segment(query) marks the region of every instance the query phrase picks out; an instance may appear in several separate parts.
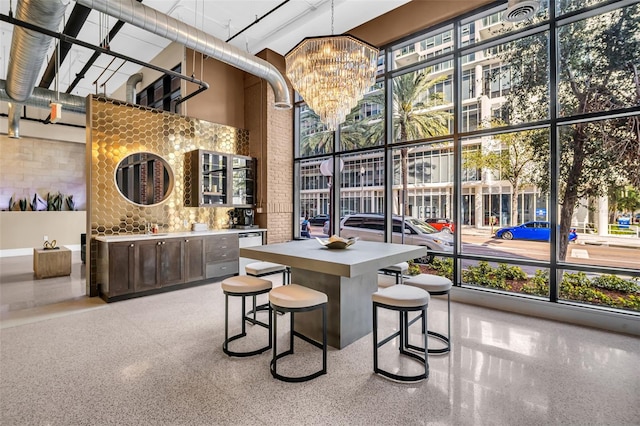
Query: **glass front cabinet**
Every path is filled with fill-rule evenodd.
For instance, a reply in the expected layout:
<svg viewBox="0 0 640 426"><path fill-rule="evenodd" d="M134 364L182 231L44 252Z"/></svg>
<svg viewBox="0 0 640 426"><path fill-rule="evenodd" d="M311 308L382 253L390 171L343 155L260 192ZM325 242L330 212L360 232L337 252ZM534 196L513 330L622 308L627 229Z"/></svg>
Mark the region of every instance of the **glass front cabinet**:
<svg viewBox="0 0 640 426"><path fill-rule="evenodd" d="M239 156L232 156L232 204L235 206L243 206L250 207L255 204L255 159L249 157Z"/></svg>
<svg viewBox="0 0 640 426"><path fill-rule="evenodd" d="M185 206L192 207L206 207L235 206L252 207L255 203L255 158L203 150L196 150L185 153Z"/></svg>

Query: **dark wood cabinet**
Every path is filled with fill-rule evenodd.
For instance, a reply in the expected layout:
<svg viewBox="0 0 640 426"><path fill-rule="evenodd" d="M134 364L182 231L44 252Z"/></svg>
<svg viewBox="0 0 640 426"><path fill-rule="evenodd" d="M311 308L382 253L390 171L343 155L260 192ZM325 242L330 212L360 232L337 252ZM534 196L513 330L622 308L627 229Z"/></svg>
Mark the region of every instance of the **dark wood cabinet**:
<svg viewBox="0 0 640 426"><path fill-rule="evenodd" d="M135 257L134 261L135 265L135 291L140 292L154 289L160 287L159 272L159 259L158 252L161 241L153 239L146 241L137 241L135 244Z"/></svg>
<svg viewBox="0 0 640 426"><path fill-rule="evenodd" d="M183 240L180 238L162 240L152 239L148 241L140 241L136 242L136 251L135 260L136 268L135 291L137 292L150 290L161 287L184 283L183 250Z"/></svg>
<svg viewBox="0 0 640 426"><path fill-rule="evenodd" d="M98 264L98 281L101 286L101 291L110 295L111 297L116 296L126 295L134 292L134 267L135 243L129 242L109 243L111 244L102 243L98 244L98 258L100 261Z"/></svg>
<svg viewBox="0 0 640 426"><path fill-rule="evenodd" d="M146 237L142 236L135 241L111 242L98 241L97 274L101 297L108 301L118 300L134 296L138 293L152 293L170 287L179 287L187 284L212 282L212 279L222 278L237 274L239 270L239 238L237 233L230 232L216 235L167 237L168 238Z"/></svg>
<svg viewBox="0 0 640 426"><path fill-rule="evenodd" d="M185 277L185 281L188 282L202 280L205 278L204 245L204 238L186 238L184 241L184 255Z"/></svg>
<svg viewBox="0 0 640 426"><path fill-rule="evenodd" d="M160 264L158 280L161 287L183 283L185 278L184 273L183 248L183 240L180 238L163 240L158 247L159 264Z"/></svg>

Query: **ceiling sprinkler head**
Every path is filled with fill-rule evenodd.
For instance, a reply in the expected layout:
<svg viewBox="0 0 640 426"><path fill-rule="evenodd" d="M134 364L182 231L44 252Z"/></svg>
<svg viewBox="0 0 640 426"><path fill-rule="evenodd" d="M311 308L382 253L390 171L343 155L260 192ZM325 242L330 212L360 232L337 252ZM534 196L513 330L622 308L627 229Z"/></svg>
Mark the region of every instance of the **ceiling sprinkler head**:
<svg viewBox="0 0 640 426"><path fill-rule="evenodd" d="M519 22L527 20L533 17L540 7L540 2L533 0L509 0L507 10L504 12L503 17L504 20L510 22Z"/></svg>

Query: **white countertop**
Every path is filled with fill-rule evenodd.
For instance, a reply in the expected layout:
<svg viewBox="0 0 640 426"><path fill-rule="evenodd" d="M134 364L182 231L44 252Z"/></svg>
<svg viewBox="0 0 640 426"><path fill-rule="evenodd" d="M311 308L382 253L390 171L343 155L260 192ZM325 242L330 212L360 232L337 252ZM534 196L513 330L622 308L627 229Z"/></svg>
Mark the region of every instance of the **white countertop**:
<svg viewBox="0 0 640 426"><path fill-rule="evenodd" d="M124 234L104 236L97 236L93 237L95 240L108 243L113 242L136 241L155 239L161 239L187 237L194 237L214 235L251 233L256 232L264 232L268 229L260 228L253 228L249 229L224 229L201 231L191 231L175 232L152 234Z"/></svg>

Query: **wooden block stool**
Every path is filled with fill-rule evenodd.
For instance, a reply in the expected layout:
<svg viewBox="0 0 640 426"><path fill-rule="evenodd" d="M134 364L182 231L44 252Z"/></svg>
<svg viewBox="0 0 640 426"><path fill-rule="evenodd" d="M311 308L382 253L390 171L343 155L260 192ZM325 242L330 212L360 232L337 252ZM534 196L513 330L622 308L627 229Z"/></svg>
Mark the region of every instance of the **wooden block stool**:
<svg viewBox="0 0 640 426"><path fill-rule="evenodd" d="M249 264L245 266L245 273L249 276L260 277L275 274L282 272L283 276L283 285L290 282L290 268L284 265L279 264L270 262L262 262L254 262Z"/></svg>
<svg viewBox="0 0 640 426"><path fill-rule="evenodd" d="M432 296L447 295L447 317L448 327L446 336L437 332L429 330L428 335L432 336L445 344L445 348L439 348L429 349L429 353L436 354L444 354L450 352L450 291L453 283L448 278L436 275L428 274L420 274L416 276L408 278L404 283L405 285L420 288L428 292ZM416 349L415 347L411 347L412 349Z"/></svg>
<svg viewBox="0 0 640 426"><path fill-rule="evenodd" d="M245 357L259 354L268 350L272 347L271 332L271 321L270 308L268 304L256 306L256 296L268 293L272 288L272 282L264 279L248 276L233 276L222 281L221 287L225 295L225 339L223 345L223 350L228 356ZM268 345L252 351L244 352L231 351L228 346L230 342L246 336L246 322L264 327L268 329ZM241 333L229 337L228 317L229 313L229 296L237 296L242 297L242 329ZM269 311L268 324L256 319L257 311L265 310ZM246 313L245 297L252 296L253 300L253 309Z"/></svg>
<svg viewBox="0 0 640 426"><path fill-rule="evenodd" d="M391 379L404 382L414 382L429 378L428 352L426 335L422 332L423 346L420 354L407 351L409 326L408 321L408 313L419 311L423 329L426 329L427 312L430 296L428 292L416 287L400 284L382 289L372 295L373 309L373 342L374 372ZM424 365L424 372L416 375L395 374L383 369L378 366L378 349L398 337L400 338L399 350L401 354L414 359ZM384 308L398 312L399 322L398 330L379 342L378 335L378 308Z"/></svg>
<svg viewBox="0 0 640 426"><path fill-rule="evenodd" d="M393 274L396 276L396 284L401 284L403 281L404 274L408 272L409 266L408 262L403 262L393 265L380 269L381 272Z"/></svg>
<svg viewBox="0 0 640 426"><path fill-rule="evenodd" d="M269 294L269 299L273 314L273 357L270 364L271 375L275 378L287 382L305 382L327 373L327 303L328 299L326 294L297 284L290 284L290 285L278 287L272 290ZM277 371L277 361L283 357L294 354L294 338L295 336L323 350L322 368L314 373L307 375L294 377L281 375ZM295 313L311 311L317 309L322 309L322 318L323 340L321 344L293 330ZM290 336L289 349L279 354L277 352L277 312L290 313Z"/></svg>
<svg viewBox="0 0 640 426"><path fill-rule="evenodd" d="M34 248L33 253L33 267L34 273L37 279L63 276L67 276L71 274L71 251L65 247L60 247L55 249Z"/></svg>

